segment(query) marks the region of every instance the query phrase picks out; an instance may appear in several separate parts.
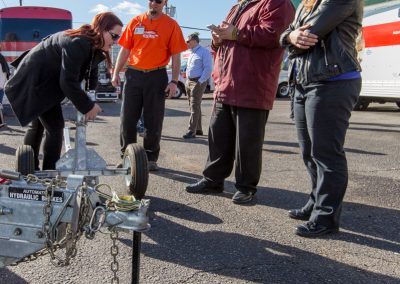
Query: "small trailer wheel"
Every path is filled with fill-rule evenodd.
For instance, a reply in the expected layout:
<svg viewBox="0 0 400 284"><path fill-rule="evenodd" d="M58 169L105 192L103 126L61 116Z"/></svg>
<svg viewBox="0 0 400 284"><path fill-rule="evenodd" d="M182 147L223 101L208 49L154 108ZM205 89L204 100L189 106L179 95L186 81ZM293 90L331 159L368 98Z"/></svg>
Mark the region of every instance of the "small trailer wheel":
<svg viewBox="0 0 400 284"><path fill-rule="evenodd" d="M34 152L31 146L27 145L22 145L17 148L16 155L16 163L15 167L16 171L21 173L23 175L33 174L35 170L34 159Z"/></svg>
<svg viewBox="0 0 400 284"><path fill-rule="evenodd" d="M124 154L123 161L123 167L130 169L130 174L125 176L125 181L126 185L131 193L137 199L142 199L146 193L148 182L149 175L148 166L147 156L145 151L143 147L137 144L129 144L126 149Z"/></svg>

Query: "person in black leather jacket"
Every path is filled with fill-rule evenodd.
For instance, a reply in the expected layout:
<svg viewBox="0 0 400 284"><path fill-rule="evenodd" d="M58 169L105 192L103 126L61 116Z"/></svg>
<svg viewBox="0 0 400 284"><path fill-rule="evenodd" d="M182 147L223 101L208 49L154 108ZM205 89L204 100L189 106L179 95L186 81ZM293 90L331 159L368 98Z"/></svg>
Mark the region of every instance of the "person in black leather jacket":
<svg viewBox="0 0 400 284"><path fill-rule="evenodd" d="M13 66L17 66L14 76L6 83L5 92L14 112L22 126L30 125L25 136L24 144L32 146L35 156L35 168L39 170L39 161L38 156L43 133L45 129L46 135L43 148L43 170L54 170L61 153L64 122L61 105L62 100L67 97L81 113L85 114L86 120L94 120L101 109L96 103L92 102L80 85L83 80L89 81L89 89L94 89L93 83L97 81L97 64L106 59L111 67L109 51L114 43L118 40L123 25L120 19L110 12L97 14L90 25L84 25L80 28L63 31L47 37L36 46L16 59Z"/></svg>
<svg viewBox="0 0 400 284"><path fill-rule="evenodd" d="M360 31L363 13L363 0L303 0L296 13L295 20L282 35L280 40L281 45L288 48L290 62L289 71L289 82L295 86L293 101L294 116L302 157L311 178L312 190L308 201L302 208L289 210L289 217L309 221L297 227L296 234L305 237L316 237L338 231L343 198L347 187L348 179L347 161L344 150L345 135L348 128L351 112L358 98L361 87L361 69L357 59L356 39Z"/></svg>

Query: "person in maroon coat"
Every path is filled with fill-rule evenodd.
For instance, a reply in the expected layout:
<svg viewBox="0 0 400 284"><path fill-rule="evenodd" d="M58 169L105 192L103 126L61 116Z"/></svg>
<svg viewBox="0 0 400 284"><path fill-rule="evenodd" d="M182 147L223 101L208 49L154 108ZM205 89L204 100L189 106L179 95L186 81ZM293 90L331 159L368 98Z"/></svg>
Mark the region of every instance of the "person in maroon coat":
<svg viewBox="0 0 400 284"><path fill-rule="evenodd" d="M250 202L256 192L261 172L262 156L262 147L264 139L265 127L269 112L272 108L278 84L279 71L284 51L279 44L279 38L294 18L295 10L290 0L242 0L232 7L224 22L212 31L212 46L216 54L213 76L215 82L214 107L210 123L209 134L209 156L201 180L186 187L186 191L191 193L222 192L224 180L229 176L235 163L236 191L232 201L237 204Z"/></svg>

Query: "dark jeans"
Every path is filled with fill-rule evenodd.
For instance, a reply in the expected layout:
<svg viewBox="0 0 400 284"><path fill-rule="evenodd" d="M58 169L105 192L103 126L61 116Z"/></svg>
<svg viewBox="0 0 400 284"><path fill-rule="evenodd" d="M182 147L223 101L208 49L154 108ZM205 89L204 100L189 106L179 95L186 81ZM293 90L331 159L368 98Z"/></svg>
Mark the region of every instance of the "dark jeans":
<svg viewBox="0 0 400 284"><path fill-rule="evenodd" d="M294 115L299 143L304 163L311 178L312 190L308 202L302 209L312 212L310 220L319 224L327 226L339 226L339 221L343 199L347 187L348 179L347 161L344 150L345 138L352 110L358 98L361 87L361 79L314 83L307 85L297 85L294 100Z"/></svg>
<svg viewBox="0 0 400 284"><path fill-rule="evenodd" d="M235 176L236 180L235 187L240 191L245 193L256 192L256 187L260 179L262 163L262 148L264 140L265 127L268 117L269 111L236 107L216 102L211 118L208 136L209 144L209 157L205 168L203 174L206 179L216 183L222 183L231 173L235 161Z"/></svg>
<svg viewBox="0 0 400 284"><path fill-rule="evenodd" d="M165 108L165 89L168 83L168 77L165 69L158 70L146 73L128 68L126 72L126 78L124 87L122 107L121 108L121 127L120 132L121 158L128 144L137 143L137 131L136 126L141 116L143 108L144 129L145 127L144 138L144 147L149 161L157 161L160 150L160 144Z"/></svg>
<svg viewBox="0 0 400 284"><path fill-rule="evenodd" d="M61 154L63 134L64 122L61 105L57 105L45 113L44 113L37 119L34 120L30 123L24 139L24 144L32 146L35 156L35 169L39 169L39 157L40 147L44 130L46 134L43 149L43 161L42 170L51 170L55 169L56 163L59 159Z"/></svg>

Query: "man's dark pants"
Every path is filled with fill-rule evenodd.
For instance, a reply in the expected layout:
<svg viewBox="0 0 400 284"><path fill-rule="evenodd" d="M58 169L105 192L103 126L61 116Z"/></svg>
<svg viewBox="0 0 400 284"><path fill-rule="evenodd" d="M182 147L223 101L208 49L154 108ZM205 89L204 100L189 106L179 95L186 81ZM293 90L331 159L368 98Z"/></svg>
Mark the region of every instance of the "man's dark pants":
<svg viewBox="0 0 400 284"><path fill-rule="evenodd" d="M162 69L149 72L144 72L128 68L126 72L126 77L123 94L123 100L121 110L121 127L120 131L121 157L127 146L132 143L137 143L137 133L136 126L143 109L144 125L145 129L144 138L144 147L149 161L157 161L160 150L160 142L164 116L165 104L165 89L168 83L168 78L166 70Z"/></svg>
<svg viewBox="0 0 400 284"><path fill-rule="evenodd" d="M223 183L224 179L230 176L235 162L235 176L236 180L235 187L240 191L244 193L255 193L260 178L262 165L262 148L264 140L265 127L268 117L269 111L231 106L217 102L213 111L211 118L208 136L209 142L209 156L203 174L206 179L215 183Z"/></svg>
<svg viewBox="0 0 400 284"><path fill-rule="evenodd" d="M345 138L352 110L358 98L361 87L361 79L337 81L316 83L305 85L296 85L294 101L294 115L299 143L304 162L311 178L312 190L307 204L302 209L312 213L310 220L319 224L330 227L338 227L343 198L347 187L348 177L347 161L344 150Z"/></svg>

